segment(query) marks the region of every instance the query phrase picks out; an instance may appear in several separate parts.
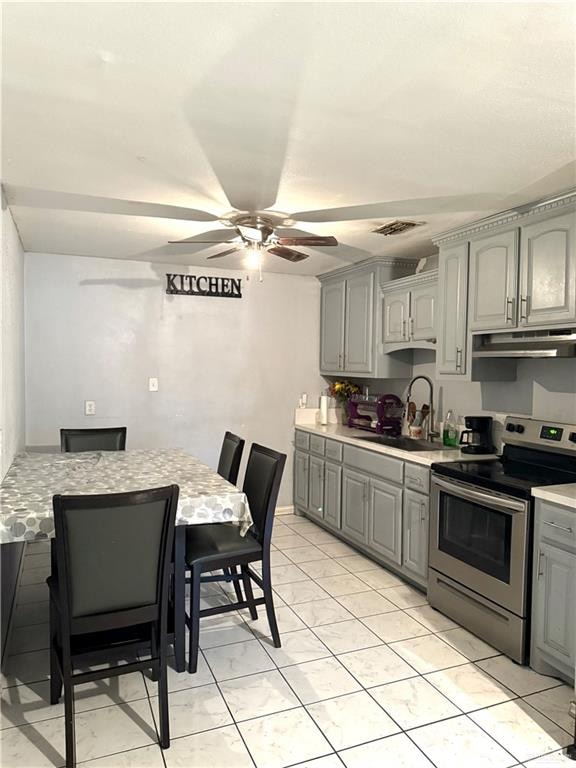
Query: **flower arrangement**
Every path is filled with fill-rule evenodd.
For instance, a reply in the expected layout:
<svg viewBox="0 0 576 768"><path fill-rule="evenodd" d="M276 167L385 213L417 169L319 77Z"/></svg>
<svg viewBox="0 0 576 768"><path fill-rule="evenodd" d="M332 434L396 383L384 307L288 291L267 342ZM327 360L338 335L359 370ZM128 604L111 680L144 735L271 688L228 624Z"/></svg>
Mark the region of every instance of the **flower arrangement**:
<svg viewBox="0 0 576 768"><path fill-rule="evenodd" d="M360 388L356 385L346 380L338 381L332 383L328 389L328 395L342 404L346 404L351 396L360 392Z"/></svg>

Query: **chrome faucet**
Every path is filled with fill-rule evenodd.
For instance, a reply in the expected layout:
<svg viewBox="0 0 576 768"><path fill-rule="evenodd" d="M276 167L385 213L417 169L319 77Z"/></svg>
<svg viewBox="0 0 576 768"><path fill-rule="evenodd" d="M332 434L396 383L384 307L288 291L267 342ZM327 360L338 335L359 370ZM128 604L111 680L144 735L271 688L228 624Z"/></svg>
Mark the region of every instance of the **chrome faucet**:
<svg viewBox="0 0 576 768"><path fill-rule="evenodd" d="M424 380L428 383L430 392L430 411L428 415L428 423L426 433L427 439L432 442L435 437L439 437L439 433L434 431L433 432L434 418L433 387L433 383L431 379L424 375L418 375L411 380L407 388L406 401L407 405L411 400L411 395L413 384L420 379Z"/></svg>

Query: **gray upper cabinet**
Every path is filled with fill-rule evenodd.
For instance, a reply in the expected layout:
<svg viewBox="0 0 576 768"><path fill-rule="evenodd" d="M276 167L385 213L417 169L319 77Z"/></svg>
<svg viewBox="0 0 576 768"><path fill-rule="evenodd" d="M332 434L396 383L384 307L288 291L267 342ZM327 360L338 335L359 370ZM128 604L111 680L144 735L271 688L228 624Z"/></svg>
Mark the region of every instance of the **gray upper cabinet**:
<svg viewBox="0 0 576 768"><path fill-rule="evenodd" d="M468 243L462 243L454 246L444 248L440 251L438 285L440 310L437 352L437 374L445 374L462 375L466 373L467 355L466 356L467 333L468 254Z"/></svg>
<svg viewBox="0 0 576 768"><path fill-rule="evenodd" d="M402 563L402 499L403 489L378 480L371 480L369 492L368 537L367 545L398 565Z"/></svg>
<svg viewBox="0 0 576 768"><path fill-rule="evenodd" d="M522 227L521 236L521 261L519 323L522 326L539 326L549 324L559 324L576 321L576 216L574 211Z"/></svg>
<svg viewBox="0 0 576 768"><path fill-rule="evenodd" d="M342 474L342 521L341 530L350 540L366 545L368 528L368 512L369 490L370 481L368 476L352 470L345 467Z"/></svg>
<svg viewBox="0 0 576 768"><path fill-rule="evenodd" d="M323 518L324 490L324 461L314 456L310 456L309 461L309 479L308 502L308 509L310 513L321 519Z"/></svg>
<svg viewBox="0 0 576 768"><path fill-rule="evenodd" d="M428 285L412 288L410 296L410 321L409 326L410 337L412 341L425 341L436 342L436 301L437 287L435 282L433 285Z"/></svg>
<svg viewBox="0 0 576 768"><path fill-rule="evenodd" d="M321 320L320 367L322 372L338 372L343 370L344 350L345 309L346 295L346 280L341 280L324 284L321 291Z"/></svg>
<svg viewBox="0 0 576 768"><path fill-rule="evenodd" d="M349 277L346 281L346 301L344 343L344 370L351 373L370 373L372 368L373 312L374 290L374 272L368 272Z"/></svg>
<svg viewBox="0 0 576 768"><path fill-rule="evenodd" d="M403 566L422 578L427 578L428 560L429 509L429 497L409 490L405 490L403 506L403 534L404 538L403 555Z"/></svg>
<svg viewBox="0 0 576 768"><path fill-rule="evenodd" d="M294 490L293 494L294 498L294 504L297 508L308 509L308 487L309 455L297 449L294 454Z"/></svg>
<svg viewBox="0 0 576 768"><path fill-rule="evenodd" d="M342 473L342 467L326 460L324 467L324 522L333 528L338 530L341 526L341 495Z"/></svg>
<svg viewBox="0 0 576 768"><path fill-rule="evenodd" d="M410 293L406 290L384 293L384 315L383 319L384 327L384 343L400 343L408 340L408 326L410 302Z"/></svg>
<svg viewBox="0 0 576 768"><path fill-rule="evenodd" d="M470 283L469 298L469 327L470 331L495 330L516 326L518 303L517 299L518 287L518 228L475 241L470 244L470 252L469 279Z"/></svg>

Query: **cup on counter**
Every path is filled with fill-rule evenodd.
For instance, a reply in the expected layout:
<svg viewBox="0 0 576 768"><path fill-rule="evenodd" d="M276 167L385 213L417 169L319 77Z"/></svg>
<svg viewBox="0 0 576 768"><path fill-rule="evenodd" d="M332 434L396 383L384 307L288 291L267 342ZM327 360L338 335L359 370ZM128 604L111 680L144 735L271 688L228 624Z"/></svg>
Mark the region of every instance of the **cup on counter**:
<svg viewBox="0 0 576 768"><path fill-rule="evenodd" d="M423 436L423 426L421 425L416 426L410 425L409 428L409 436L412 438L417 439L421 439Z"/></svg>

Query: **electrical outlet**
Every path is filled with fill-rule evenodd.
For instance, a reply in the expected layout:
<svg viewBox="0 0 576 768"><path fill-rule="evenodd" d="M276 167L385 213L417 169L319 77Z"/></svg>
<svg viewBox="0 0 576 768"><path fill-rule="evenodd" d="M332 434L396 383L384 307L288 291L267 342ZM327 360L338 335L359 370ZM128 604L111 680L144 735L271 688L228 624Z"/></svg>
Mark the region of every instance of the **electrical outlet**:
<svg viewBox="0 0 576 768"><path fill-rule="evenodd" d="M84 412L86 416L91 416L96 414L96 405L95 401L86 400L85 403L85 407Z"/></svg>
<svg viewBox="0 0 576 768"><path fill-rule="evenodd" d="M148 387L150 392L155 392L159 391L159 382L158 378L154 377L150 377L148 380Z"/></svg>

